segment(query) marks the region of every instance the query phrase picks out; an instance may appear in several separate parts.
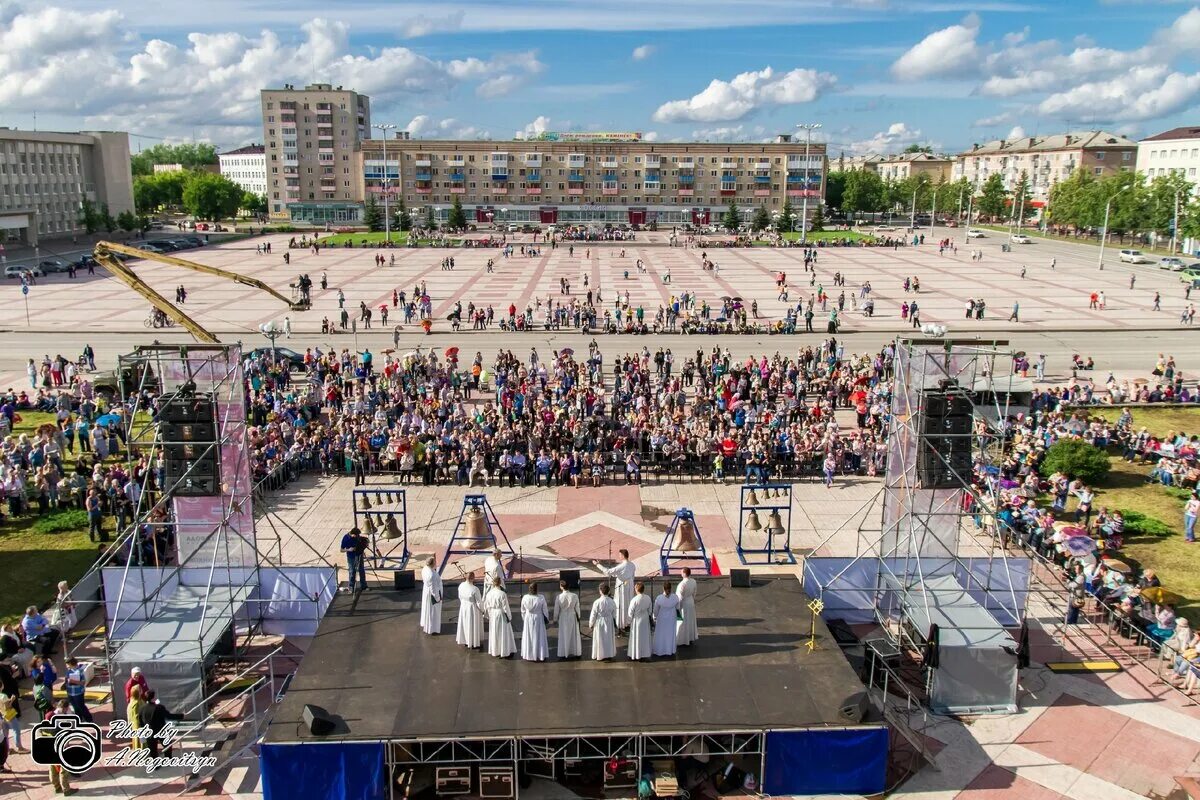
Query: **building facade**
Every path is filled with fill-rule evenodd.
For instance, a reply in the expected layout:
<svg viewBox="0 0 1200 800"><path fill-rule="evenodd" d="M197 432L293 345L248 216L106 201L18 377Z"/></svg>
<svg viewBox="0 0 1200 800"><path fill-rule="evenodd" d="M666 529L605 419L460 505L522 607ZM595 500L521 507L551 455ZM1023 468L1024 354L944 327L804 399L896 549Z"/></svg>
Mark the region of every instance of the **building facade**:
<svg viewBox="0 0 1200 800"><path fill-rule="evenodd" d="M324 224L357 222L361 219L363 202L360 151L361 143L370 137L371 127L369 97L326 84L312 84L301 89L288 85L281 89L263 89L261 95L264 142L264 162L268 187L268 210L272 219Z"/></svg>
<svg viewBox="0 0 1200 800"><path fill-rule="evenodd" d="M890 155L869 154L849 157L842 155L830 165L839 170L852 171L874 171L886 180L897 181L904 180L912 176L926 175L933 184L951 180L954 164L952 157L921 152Z"/></svg>
<svg viewBox="0 0 1200 800"><path fill-rule="evenodd" d="M264 145L250 145L218 155L220 174L237 184L245 191L261 196L266 196L268 191L266 172L266 160Z"/></svg>
<svg viewBox="0 0 1200 800"><path fill-rule="evenodd" d="M972 149L956 156L953 174L954 179L966 178L979 188L992 174L1002 174L1006 189L1011 190L1018 186L1022 172L1028 175L1032 206L1041 208L1048 199L1051 187L1082 169L1098 177L1134 170L1138 145L1128 138L1104 131L1076 131L1045 137L1027 137L1011 140L998 140L974 145Z"/></svg>
<svg viewBox="0 0 1200 800"><path fill-rule="evenodd" d="M134 209L128 134L123 132L84 132L76 133L34 132L0 128L0 241L18 241L35 246L41 238L70 236L85 230L79 218L82 204L86 199L98 207L106 206L112 216Z"/></svg>
<svg viewBox="0 0 1200 800"><path fill-rule="evenodd" d="M811 215L823 196L826 161L824 144L811 144L805 161L805 144L786 137L766 144L664 143L644 141L636 134L583 135L553 134L537 140L475 141L392 139L385 141L377 139L362 142L361 175L364 196L400 198L421 217L432 207L436 218L444 222L456 197L472 223L568 224L716 224L732 200L747 221L760 206L778 214L789 199L798 217L806 197Z"/></svg>
<svg viewBox="0 0 1200 800"><path fill-rule="evenodd" d="M1150 179L1175 173L1184 176L1195 188L1200 189L1200 127L1179 127L1141 140L1138 144L1136 162L1136 170Z"/></svg>

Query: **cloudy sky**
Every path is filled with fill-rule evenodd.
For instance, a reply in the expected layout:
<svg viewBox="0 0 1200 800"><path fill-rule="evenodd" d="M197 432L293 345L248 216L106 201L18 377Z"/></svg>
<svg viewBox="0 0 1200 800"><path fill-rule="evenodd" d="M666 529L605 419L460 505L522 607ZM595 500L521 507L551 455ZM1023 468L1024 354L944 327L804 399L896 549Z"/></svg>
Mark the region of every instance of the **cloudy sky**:
<svg viewBox="0 0 1200 800"><path fill-rule="evenodd" d="M135 133L134 149L163 139L212 141L224 149L260 139L258 93L262 87L328 81L371 95L373 119L405 127L416 136L505 138L545 130L640 130L659 139L760 140L804 122L819 122L833 152L887 152L915 142L953 151L993 137L1103 126L1135 137L1200 121L1200 6L1165 0L659 0L451 0L436 4L403 0L0 0L0 126L48 129L117 128Z"/></svg>

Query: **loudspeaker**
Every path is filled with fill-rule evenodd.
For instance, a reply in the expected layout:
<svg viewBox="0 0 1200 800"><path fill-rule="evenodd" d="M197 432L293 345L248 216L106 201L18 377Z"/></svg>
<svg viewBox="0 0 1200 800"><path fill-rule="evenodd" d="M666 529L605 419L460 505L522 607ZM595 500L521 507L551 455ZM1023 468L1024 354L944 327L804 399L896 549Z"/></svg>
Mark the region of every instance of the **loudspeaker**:
<svg viewBox="0 0 1200 800"><path fill-rule="evenodd" d="M729 570L730 580L730 586L736 588L750 588L752 584L750 570L746 569L737 568Z"/></svg>
<svg viewBox="0 0 1200 800"><path fill-rule="evenodd" d="M859 692L848 697L839 710L839 716L844 720L851 723L858 724L863 721L867 713L869 705L869 700L866 692Z"/></svg>
<svg viewBox="0 0 1200 800"><path fill-rule="evenodd" d="M565 569L560 571L559 576L560 581L566 581L568 590L579 591L581 572L579 569Z"/></svg>
<svg viewBox="0 0 1200 800"><path fill-rule="evenodd" d="M334 721L322 707L307 704L303 707L302 714L303 720L310 733L315 736L324 736L333 732L336 726Z"/></svg>
<svg viewBox="0 0 1200 800"><path fill-rule="evenodd" d="M411 570L394 570L394 589L399 591L415 589L415 575Z"/></svg>

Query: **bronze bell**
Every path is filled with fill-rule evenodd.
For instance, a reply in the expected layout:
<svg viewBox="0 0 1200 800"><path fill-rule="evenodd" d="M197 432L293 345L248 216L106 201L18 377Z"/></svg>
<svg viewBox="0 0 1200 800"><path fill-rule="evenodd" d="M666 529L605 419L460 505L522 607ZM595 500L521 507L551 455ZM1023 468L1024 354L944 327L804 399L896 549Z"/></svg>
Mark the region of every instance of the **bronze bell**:
<svg viewBox="0 0 1200 800"><path fill-rule="evenodd" d="M755 489L751 488L748 493L745 503L746 506L756 506L760 504L757 494Z"/></svg>
<svg viewBox="0 0 1200 800"><path fill-rule="evenodd" d="M362 496L362 507L364 510L368 510L372 508L369 495L364 493Z"/></svg>
<svg viewBox="0 0 1200 800"><path fill-rule="evenodd" d="M470 542L469 549L476 550L490 549L492 543L489 525L482 508L478 506L470 506L467 511L465 517L465 536Z"/></svg>
<svg viewBox="0 0 1200 800"><path fill-rule="evenodd" d="M784 527L781 520L780 510L776 509L771 511L768 522L768 532L772 535L779 535L784 533Z"/></svg>
<svg viewBox="0 0 1200 800"><path fill-rule="evenodd" d="M694 521L691 517L680 517L676 529L672 549L679 551L692 551L699 550L700 546Z"/></svg>
<svg viewBox="0 0 1200 800"><path fill-rule="evenodd" d="M376 535L377 531L376 525L370 515L366 515L365 522L363 528L364 533L369 537L373 537Z"/></svg>
<svg viewBox="0 0 1200 800"><path fill-rule="evenodd" d="M401 536L401 532L398 527L394 514L387 514L386 521L384 527L384 534L385 538L390 540L400 538Z"/></svg>
<svg viewBox="0 0 1200 800"><path fill-rule="evenodd" d="M384 495L385 501L389 506L394 502L393 497L391 492L385 492Z"/></svg>
<svg viewBox="0 0 1200 800"><path fill-rule="evenodd" d="M762 525L756 510L752 510L745 526L747 530L757 531L762 529Z"/></svg>

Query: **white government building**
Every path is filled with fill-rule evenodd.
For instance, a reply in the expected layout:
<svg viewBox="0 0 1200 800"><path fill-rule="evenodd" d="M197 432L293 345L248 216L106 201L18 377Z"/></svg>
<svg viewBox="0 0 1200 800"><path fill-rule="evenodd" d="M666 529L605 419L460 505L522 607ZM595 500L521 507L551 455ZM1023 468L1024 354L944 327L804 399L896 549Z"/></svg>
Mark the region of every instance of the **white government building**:
<svg viewBox="0 0 1200 800"><path fill-rule="evenodd" d="M267 192L265 149L263 145L249 145L218 155L220 174L236 183L245 190L260 196L265 196Z"/></svg>

